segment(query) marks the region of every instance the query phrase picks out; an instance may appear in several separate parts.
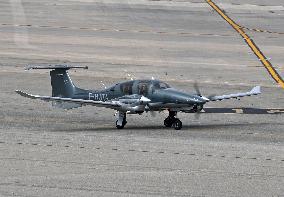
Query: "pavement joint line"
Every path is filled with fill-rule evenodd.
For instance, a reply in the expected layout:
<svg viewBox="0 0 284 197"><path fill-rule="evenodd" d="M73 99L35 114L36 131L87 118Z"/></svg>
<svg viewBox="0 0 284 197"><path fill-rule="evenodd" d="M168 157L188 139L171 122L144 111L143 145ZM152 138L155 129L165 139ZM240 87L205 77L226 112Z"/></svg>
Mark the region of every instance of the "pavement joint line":
<svg viewBox="0 0 284 197"><path fill-rule="evenodd" d="M147 153L166 154L183 155L196 156L199 154L191 153L173 152L172 153L163 151L157 151L159 152L154 151L142 150L138 150L132 149L124 150L116 148L112 148L111 150L116 151L123 151L140 152ZM278 159L266 158L248 157L234 156L233 158L232 156L231 158L249 160L257 160L274 161L278 161ZM224 155L203 154L204 157L209 157L222 158L226 158L224 157L230 158L230 157L228 157ZM52 144L48 144L44 145L37 143L27 143L17 142L16 144L20 145L24 144L29 145L36 145L49 146L49 147L53 146ZM61 145L66 148L72 147L73 146L67 145ZM79 146L77 147L81 149L86 148L85 146ZM99 147L98 147L94 148L98 150L103 149ZM7 143L2 141L1 140L0 144L3 143L1 144ZM280 159L281 162L284 162L284 159ZM201 153L199 156L203 156L202 155Z"/></svg>
<svg viewBox="0 0 284 197"><path fill-rule="evenodd" d="M23 24L9 24L3 23L2 26L7 26L26 27L40 27L45 28L49 27L53 28L72 29L90 30L97 31L99 30L104 31L128 31L133 32L148 33L167 34L188 34L192 35L194 33L188 32L172 32L160 31L142 30L132 30L118 29L100 28L100 29L88 27L81 27L75 28L77 27L59 26L41 25ZM233 27L237 27L241 29L245 29L251 31L266 33L282 35L284 34L284 32L279 32L266 30L254 28L250 28L243 26L237 25ZM199 35L211 35L209 34L196 34ZM227 35L219 35L222 36L229 36ZM212 35L214 35L213 33Z"/></svg>
<svg viewBox="0 0 284 197"><path fill-rule="evenodd" d="M192 172L190 173L199 172L214 173L214 174L218 173L234 175L239 175L243 176L247 175L252 176L263 176L272 177L276 176L282 178L283 176L276 173L274 174L254 173L248 172L235 172L220 170L200 169L193 170L189 169L181 168L161 167L153 166L131 165L119 164L99 163L91 162L73 161L59 160L40 159L30 158L8 157L0 157L0 160L12 160L21 161L40 162L59 163L64 164L87 165L108 166L123 167L127 167L143 169L159 169L175 171L184 172Z"/></svg>
<svg viewBox="0 0 284 197"><path fill-rule="evenodd" d="M284 33L284 32L279 32L266 30L254 28L250 28L242 26L239 26L239 28L249 30L249 31L262 32L266 33L275 34L283 35Z"/></svg>
<svg viewBox="0 0 284 197"><path fill-rule="evenodd" d="M79 27L55 26L43 25L34 25L8 24L2 25L4 24L0 24L0 25L5 26L24 27L28 27L47 28L54 28L65 29L80 30L84 30L103 31L108 31L123 32L125 31L137 33L150 33L159 34L178 35L184 35L203 36L233 36L228 34L223 34L219 35L213 34L211 35L202 33L196 34L198 33L184 32L172 32L160 31L142 30L134 30L118 29L98 28Z"/></svg>
<svg viewBox="0 0 284 197"><path fill-rule="evenodd" d="M265 56L262 52L254 42L245 32L241 26L239 25L234 21L211 0L205 0L219 15L237 31L245 40L245 41L247 44L258 58L259 59L261 59L261 62L268 72L273 79L284 89L284 81L280 75L275 69L268 59L267 61Z"/></svg>

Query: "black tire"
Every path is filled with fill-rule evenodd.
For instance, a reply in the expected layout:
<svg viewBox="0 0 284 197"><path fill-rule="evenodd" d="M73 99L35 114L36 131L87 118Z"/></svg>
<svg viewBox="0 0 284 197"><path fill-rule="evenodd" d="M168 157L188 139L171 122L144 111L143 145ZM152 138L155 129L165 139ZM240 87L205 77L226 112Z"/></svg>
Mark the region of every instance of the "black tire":
<svg viewBox="0 0 284 197"><path fill-rule="evenodd" d="M171 118L167 117L164 121L165 128L166 127L171 127L173 123L173 120Z"/></svg>
<svg viewBox="0 0 284 197"><path fill-rule="evenodd" d="M175 119L174 123L173 121L173 126L175 130L180 130L182 127L182 123L179 119Z"/></svg>
<svg viewBox="0 0 284 197"><path fill-rule="evenodd" d="M123 120L122 125L118 125L117 122L118 124L118 119L116 122L116 128L119 129L123 129L126 124L126 121L124 121Z"/></svg>

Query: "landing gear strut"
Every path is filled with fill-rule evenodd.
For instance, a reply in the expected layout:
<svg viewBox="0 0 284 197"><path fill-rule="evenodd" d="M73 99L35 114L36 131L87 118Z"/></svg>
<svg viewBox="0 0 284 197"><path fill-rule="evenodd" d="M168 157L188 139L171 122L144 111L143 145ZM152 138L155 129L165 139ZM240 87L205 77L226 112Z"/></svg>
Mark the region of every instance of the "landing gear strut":
<svg viewBox="0 0 284 197"><path fill-rule="evenodd" d="M118 118L116 122L116 128L119 129L123 129L127 122L126 119L126 113L122 112L119 112L118 114Z"/></svg>
<svg viewBox="0 0 284 197"><path fill-rule="evenodd" d="M177 112L173 111L169 111L169 115L164 121L164 125L167 127L171 127L173 126L176 130L180 130L182 127L182 123L179 119L175 117L177 114Z"/></svg>

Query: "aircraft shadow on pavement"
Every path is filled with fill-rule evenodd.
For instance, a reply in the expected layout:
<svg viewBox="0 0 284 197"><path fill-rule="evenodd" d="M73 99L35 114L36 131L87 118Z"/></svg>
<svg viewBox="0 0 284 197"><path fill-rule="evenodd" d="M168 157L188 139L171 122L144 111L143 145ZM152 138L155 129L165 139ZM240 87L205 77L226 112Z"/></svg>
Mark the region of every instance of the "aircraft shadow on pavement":
<svg viewBox="0 0 284 197"><path fill-rule="evenodd" d="M128 125L123 129L119 130L117 129L112 125L107 125L104 127L98 126L100 127L84 127L72 128L60 129L56 129L56 131L75 132L85 132L83 131L91 132L89 131L98 132L118 132L148 130L157 130L172 131L179 132L190 131L191 129L198 130L222 129L230 128L234 128L241 127L239 128L248 127L252 127L270 125L273 123L234 123L230 124L228 123L226 124L200 124L184 125L182 129L183 130L177 131L173 129L175 128L167 128L161 125L156 125L150 126L152 125L142 126L144 125L138 126L132 125Z"/></svg>

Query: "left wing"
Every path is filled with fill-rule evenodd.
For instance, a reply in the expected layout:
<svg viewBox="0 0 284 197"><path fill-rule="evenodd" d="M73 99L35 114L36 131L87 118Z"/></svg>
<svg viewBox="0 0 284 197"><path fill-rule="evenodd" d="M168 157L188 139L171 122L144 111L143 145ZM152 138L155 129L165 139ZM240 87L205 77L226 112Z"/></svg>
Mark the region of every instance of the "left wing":
<svg viewBox="0 0 284 197"><path fill-rule="evenodd" d="M117 101L97 101L80 99L64 98L58 97L42 96L29 94L18 90L15 92L24 97L32 99L37 99L42 100L47 102L51 101L55 101L71 103L75 104L86 105L90 105L98 107L104 107L108 108L115 109L115 110L121 107L121 104Z"/></svg>
<svg viewBox="0 0 284 197"><path fill-rule="evenodd" d="M248 96L256 95L261 94L261 90L260 86L255 86L257 87L254 87L251 91L243 93L239 93L226 95L217 96L213 96L209 98L208 97L209 101L220 101L225 99L238 98Z"/></svg>

